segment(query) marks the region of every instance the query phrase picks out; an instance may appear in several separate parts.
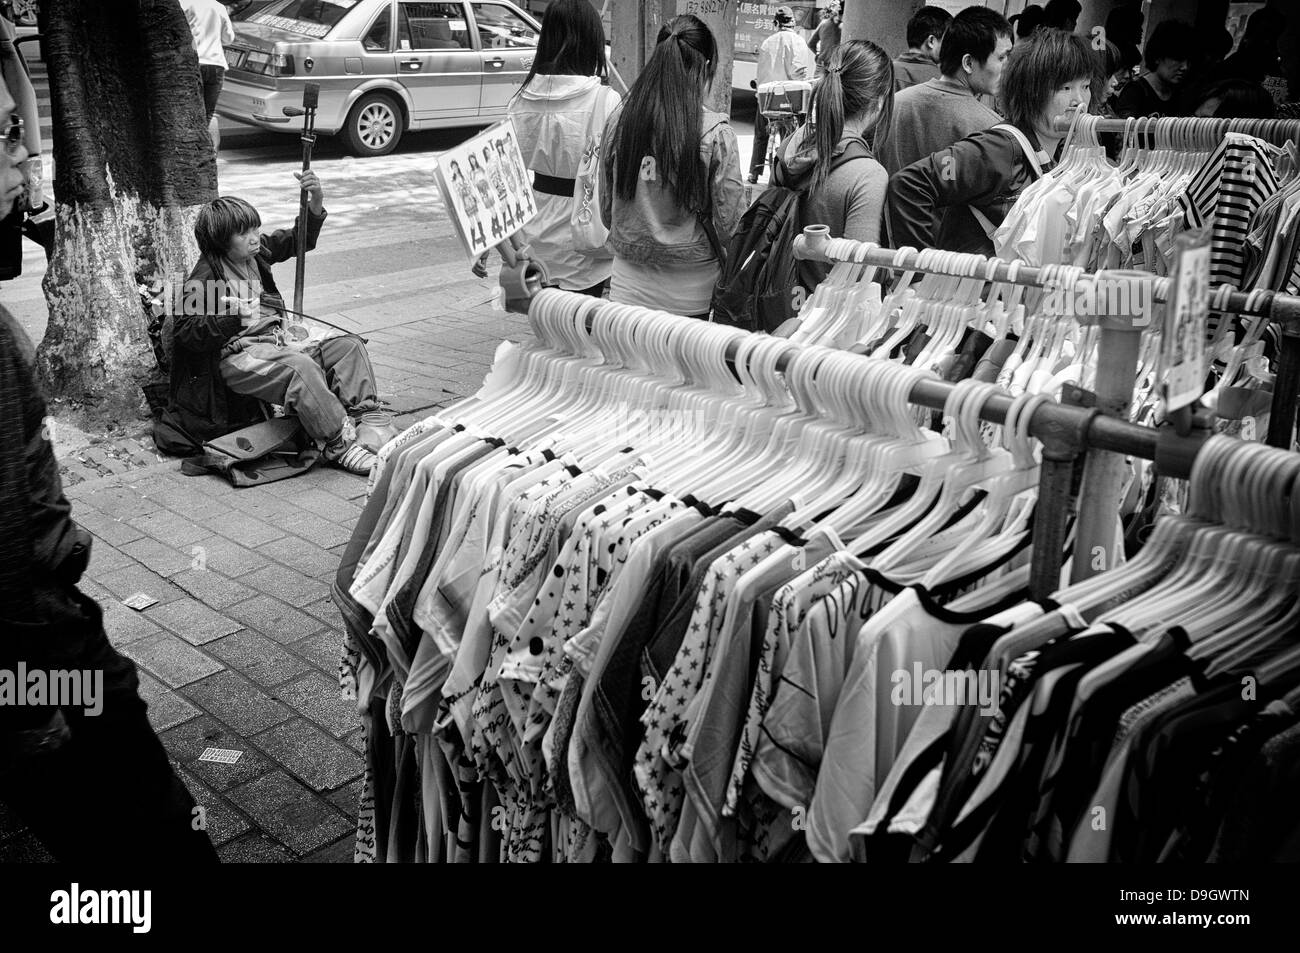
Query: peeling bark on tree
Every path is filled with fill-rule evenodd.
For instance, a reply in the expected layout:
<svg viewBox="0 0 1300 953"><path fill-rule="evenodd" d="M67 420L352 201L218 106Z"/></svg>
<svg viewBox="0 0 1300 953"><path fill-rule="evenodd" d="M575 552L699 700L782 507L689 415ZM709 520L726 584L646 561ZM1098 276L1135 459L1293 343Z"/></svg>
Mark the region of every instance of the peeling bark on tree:
<svg viewBox="0 0 1300 953"><path fill-rule="evenodd" d="M142 405L140 385L156 372L138 287L142 283L183 277L198 256L192 228L199 207L217 196L216 167L200 92L197 60L186 19L176 0L44 0L45 48L51 85L56 207L55 251L43 284L50 312L49 325L37 356L46 392L72 397L95 396L104 412L127 412Z"/></svg>

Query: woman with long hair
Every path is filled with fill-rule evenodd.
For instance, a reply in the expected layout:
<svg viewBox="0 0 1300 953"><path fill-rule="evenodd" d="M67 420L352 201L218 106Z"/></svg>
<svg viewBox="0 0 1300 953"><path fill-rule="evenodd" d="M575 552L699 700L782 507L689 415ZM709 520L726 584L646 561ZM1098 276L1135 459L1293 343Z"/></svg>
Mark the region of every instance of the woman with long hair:
<svg viewBox="0 0 1300 953"><path fill-rule="evenodd" d="M545 12L533 66L508 109L526 166L531 172L537 214L521 232L532 256L544 265L552 283L565 290L601 296L606 288L613 264L609 255L589 255L574 249L569 230L576 175L591 132L598 132L619 101L618 94L603 83L606 73L604 30L598 13L587 0L553 0Z"/></svg>
<svg viewBox="0 0 1300 953"><path fill-rule="evenodd" d="M602 214L615 255L610 300L699 317L708 315L712 288L720 272L722 249L735 230L743 210L744 194L737 139L725 115L705 109L704 100L714 78L718 57L714 36L699 18L688 14L673 18L661 27L654 52L607 127L602 158Z"/></svg>
<svg viewBox="0 0 1300 953"><path fill-rule="evenodd" d="M782 148L773 183L785 187L809 186L801 205L801 223L828 225L832 237L844 237L860 241L879 241L888 174L874 154L892 125L894 70L887 53L868 40L856 40L840 45L828 60L826 73L814 92L811 111L812 122L798 129ZM810 293L825 277L830 266L815 262L802 262L799 267L800 284Z"/></svg>

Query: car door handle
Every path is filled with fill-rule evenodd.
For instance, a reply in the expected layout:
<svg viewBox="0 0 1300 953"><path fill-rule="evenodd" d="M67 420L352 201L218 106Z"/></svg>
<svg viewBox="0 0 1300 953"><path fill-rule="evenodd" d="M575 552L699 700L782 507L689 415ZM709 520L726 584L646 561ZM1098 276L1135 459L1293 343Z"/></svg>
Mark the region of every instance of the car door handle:
<svg viewBox="0 0 1300 953"><path fill-rule="evenodd" d="M495 69L500 69L504 68L505 62L502 58L496 58L487 61L488 66Z"/></svg>
<svg viewBox="0 0 1300 953"><path fill-rule="evenodd" d="M418 59L410 59L408 60L401 61L401 65L404 69L408 69L414 72L422 68L422 60Z"/></svg>

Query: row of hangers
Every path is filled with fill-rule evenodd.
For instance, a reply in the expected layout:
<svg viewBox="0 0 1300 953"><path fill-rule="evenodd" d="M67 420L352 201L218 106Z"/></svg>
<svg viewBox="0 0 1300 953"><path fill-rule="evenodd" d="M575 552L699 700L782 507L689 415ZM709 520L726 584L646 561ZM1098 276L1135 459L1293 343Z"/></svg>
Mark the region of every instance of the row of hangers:
<svg viewBox="0 0 1300 953"><path fill-rule="evenodd" d="M1078 266L1050 264L1033 269L1018 260L1008 261L969 254L907 247L891 250L874 243L832 238L818 245L818 257L833 264L827 278L806 301L791 341L847 348L876 338L896 309L899 313L897 331L871 353L882 358L918 324L927 323L934 335L916 364L922 366L956 347L964 327L979 327L996 340L1014 330L1021 340L1008 364L1016 369L1006 382L1013 393L1031 390L1056 396L1066 382L1089 388L1095 378L1100 330L1088 315L1068 319L1040 310L1050 289L1074 300L1087 281L1146 281L1150 300L1166 302L1171 294L1171 279L1142 273L1103 271L1092 273ZM1222 321L1207 351L1226 366L1204 401L1211 407L1226 388L1272 383L1261 339L1270 322L1269 291L1251 290L1239 311L1252 316L1245 337L1235 345L1227 336L1232 324ZM1135 382L1154 381L1160 373L1161 312L1146 327ZM1235 289L1224 283L1210 290L1209 312L1231 315ZM881 295L876 274L884 269L902 273L890 293ZM1025 270L1034 272L1029 286L1019 280Z"/></svg>
<svg viewBox="0 0 1300 953"><path fill-rule="evenodd" d="M1015 330L1020 341L1013 358L1017 371L1013 393L1026 391L1030 380L1040 381L1035 389L1054 396L1066 382L1086 384L1095 363L1098 329L1037 310L1049 288L1072 296L1087 273L1083 268L1053 264L1040 269L1040 286L1026 297L1026 286L1018 281L1022 262L1011 262L1003 281L996 280L1002 261L963 253L907 247L893 251L889 265L880 266L866 261L883 251L876 243L829 239L824 256L836 261L826 279L805 303L793 341L852 349L883 360L922 324L931 336L912 364L927 368L956 352L968 327L984 332L997 341ZM875 277L879 266L904 272L883 299ZM1046 377L1034 377L1047 367Z"/></svg>
<svg viewBox="0 0 1300 953"><path fill-rule="evenodd" d="M935 376L924 370L821 347L802 347L781 339L548 289L535 297L529 317L539 344L524 350L510 386L481 401L472 400L446 412L450 418L508 440L524 433L532 443L546 436L554 452L572 452L587 467L598 466L629 445L650 462L654 485L669 492L766 512L793 498L797 507L782 525L795 534L831 531L857 556L874 550L871 565L898 572L900 581L932 585L997 561L1026 543L1038 484L1038 463L1028 424L1045 396L1028 394L1014 402L994 446L987 443L980 412L999 387L968 381L953 386L944 407L948 439L918 425L909 397L917 383ZM907 473L919 478L906 502L886 510ZM681 447L682 428L655 428L655 420L690 420L691 446Z"/></svg>
<svg viewBox="0 0 1300 953"><path fill-rule="evenodd" d="M1163 517L1136 558L1120 569L1081 582L1053 595L1057 601L1070 603L1091 621L1114 621L1142 639L1180 625L1189 635L1191 658L1205 660L1207 676L1250 667L1264 685L1292 679L1300 673L1300 643L1295 639L1300 616L1300 455L1219 435L1207 440L1192 466L1189 507L1184 515ZM1136 591L1116 608L1102 611L1116 599ZM1292 689L1287 701L1300 703L1300 688Z"/></svg>
<svg viewBox="0 0 1300 953"><path fill-rule="evenodd" d="M1148 140L1164 144L1159 148L1182 149L1203 152L1213 151L1228 132L1245 134L1282 146L1300 136L1300 121L1271 119L1195 117L1132 117L1117 119L1079 112L1070 120L1066 145L1077 131L1087 131L1094 140L1098 133L1120 133L1125 147L1137 141Z"/></svg>

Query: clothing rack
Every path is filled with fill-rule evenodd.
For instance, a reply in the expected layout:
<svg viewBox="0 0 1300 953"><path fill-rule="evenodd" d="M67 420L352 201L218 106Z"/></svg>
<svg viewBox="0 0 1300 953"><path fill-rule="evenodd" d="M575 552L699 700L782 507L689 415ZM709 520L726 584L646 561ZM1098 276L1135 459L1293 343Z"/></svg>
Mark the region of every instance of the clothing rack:
<svg viewBox="0 0 1300 953"><path fill-rule="evenodd" d="M1074 552L1072 579L1078 581L1110 567L1093 555L1111 553L1115 544L1114 518L1125 476L1123 454L1154 461L1161 475L1186 478L1207 432L1197 427L1180 436L1170 424L1153 430L1127 421L1142 327L1130 316L1101 316L1088 320L1100 327L1095 408L1047 403L1036 410L1030 422L1030 432L1044 443L1038 514L1034 530L1034 560L1031 587L1036 596L1044 596L1058 587L1074 471L1080 455L1085 459ZM1168 302L1172 280L1138 272L1090 272L1071 266L1032 267L977 255L882 248L874 243L829 238L826 226L808 226L793 244L796 258L832 263L849 261L897 271L971 277L1038 288L1062 287L1072 294L1084 283L1121 279L1147 283L1153 301ZM1295 416L1294 397L1300 390L1300 297L1271 292L1241 292L1222 285L1210 293L1212 311L1265 317L1285 328L1274 397L1282 395L1290 410L1270 419L1270 443L1289 448ZM953 384L929 380L914 387L910 402L941 410ZM980 417L1001 424L1012 398L995 397L987 403ZM1086 455L1088 447L1108 453Z"/></svg>
<svg viewBox="0 0 1300 953"><path fill-rule="evenodd" d="M1161 474L1189 478L1196 455L1209 432L1197 429L1186 435L1178 435L1172 426L1146 428L1115 416L1104 415L1097 409L1046 401L1034 410L1028 424L1029 433L1043 442L1038 512L1034 522L1030 592L1040 599L1059 589L1071 496L1077 462L1088 447L1154 461ZM1074 551L1093 553L1081 547L1107 544L1090 540L1113 536L1112 521L1103 518L1108 511L1113 518L1119 487L1112 491L1095 478L1084 483ZM921 380L912 387L908 403L943 411L956 384L939 380ZM997 424L1004 423L1014 400L1009 395L994 394L980 406L980 419ZM607 302L594 306L591 299L576 293L548 289L541 294L548 297L566 296L589 307L585 327L591 332L596 314L615 306ZM777 371L786 371L794 357L807 346L791 342L776 358ZM1110 567L1094 566L1092 559L1076 560L1075 576L1081 578ZM739 353L739 342L729 344L724 358L732 364ZM1101 533L1088 534L1083 531L1090 525L1100 527ZM1111 457L1122 465L1123 457Z"/></svg>

